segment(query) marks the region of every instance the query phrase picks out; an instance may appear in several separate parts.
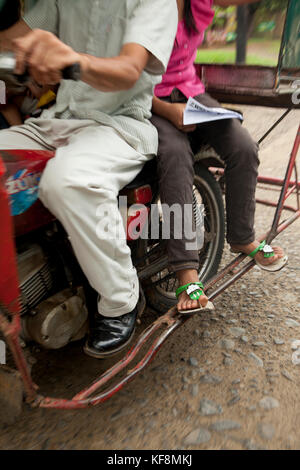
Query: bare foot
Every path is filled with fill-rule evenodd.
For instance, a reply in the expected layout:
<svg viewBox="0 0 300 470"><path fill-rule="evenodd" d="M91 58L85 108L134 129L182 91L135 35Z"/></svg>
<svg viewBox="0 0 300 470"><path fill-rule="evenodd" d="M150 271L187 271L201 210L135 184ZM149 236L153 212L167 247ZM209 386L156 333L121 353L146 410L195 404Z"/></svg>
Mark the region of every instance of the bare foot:
<svg viewBox="0 0 300 470"><path fill-rule="evenodd" d="M206 295L202 295L198 300L191 300L187 294L188 293L184 292L179 296L179 300L177 305L177 309L181 311L187 310L191 310L206 306L208 302L208 299ZM195 282L199 282L198 274L196 270L190 270L182 270L177 272L178 281L180 286L186 285L186 284Z"/></svg>
<svg viewBox="0 0 300 470"><path fill-rule="evenodd" d="M265 258L263 252L259 251L255 256L255 260L262 264L262 265L267 266L272 264L284 256L284 253L281 247L272 247L273 250L275 255L269 258ZM231 245L232 250L237 253L244 253L248 255L251 253L259 246L260 242L256 240L255 241L247 245Z"/></svg>

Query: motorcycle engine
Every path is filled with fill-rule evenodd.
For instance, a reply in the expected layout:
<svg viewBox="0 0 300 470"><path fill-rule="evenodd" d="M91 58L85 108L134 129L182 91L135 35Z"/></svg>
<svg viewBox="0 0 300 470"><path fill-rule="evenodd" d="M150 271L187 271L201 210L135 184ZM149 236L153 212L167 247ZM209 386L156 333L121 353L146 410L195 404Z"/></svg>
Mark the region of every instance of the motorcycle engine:
<svg viewBox="0 0 300 470"><path fill-rule="evenodd" d="M20 285L22 310L21 311L21 316L31 312L42 300L48 297L52 293L54 284L54 278L50 268L49 262L43 252L42 248L38 245L30 245L22 252L18 254L17 258L18 270Z"/></svg>
<svg viewBox="0 0 300 470"><path fill-rule="evenodd" d="M22 319L22 337L25 342L33 341L48 349L60 349L70 342L80 340L86 335L88 326L88 314L84 292L82 287L71 289L57 283L58 272L55 260L51 265L51 260L45 255L42 249L39 245L29 245L22 252L18 254L18 269L19 275L22 307L21 311Z"/></svg>

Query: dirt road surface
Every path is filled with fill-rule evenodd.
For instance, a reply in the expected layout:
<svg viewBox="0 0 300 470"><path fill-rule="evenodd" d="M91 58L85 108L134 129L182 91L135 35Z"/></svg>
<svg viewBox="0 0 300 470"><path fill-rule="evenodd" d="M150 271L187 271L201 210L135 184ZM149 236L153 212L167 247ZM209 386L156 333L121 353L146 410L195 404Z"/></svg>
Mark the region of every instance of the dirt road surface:
<svg viewBox="0 0 300 470"><path fill-rule="evenodd" d="M198 449L300 449L300 366L292 362L292 342L300 339L300 220L277 239L289 254L289 266L277 274L264 274L256 268L215 301L216 310L213 314L193 317L169 339L149 367L124 389L98 408L70 412L24 408L24 412L16 424L0 431L0 449L7 449ZM57 352L32 351L33 378L40 384L42 393L71 397L111 365L112 361L98 361L83 356L80 345L76 344ZM261 146L261 172L270 176L283 176L287 161L299 122L300 112L295 110ZM257 140L282 110L244 107L245 125ZM257 233L263 233L272 221L273 209L258 205L256 217ZM258 195L270 199L278 197L278 193L258 188ZM152 321L157 314L148 309L145 315L146 322ZM232 257L226 246L223 263Z"/></svg>

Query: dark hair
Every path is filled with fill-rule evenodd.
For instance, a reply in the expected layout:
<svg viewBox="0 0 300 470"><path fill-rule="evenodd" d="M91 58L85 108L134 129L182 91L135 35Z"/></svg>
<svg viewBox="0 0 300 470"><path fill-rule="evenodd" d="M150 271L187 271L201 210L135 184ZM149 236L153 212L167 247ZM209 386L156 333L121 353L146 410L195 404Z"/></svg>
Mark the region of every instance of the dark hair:
<svg viewBox="0 0 300 470"><path fill-rule="evenodd" d="M196 26L195 20L193 16L191 5L191 0L184 0L184 21L187 29L189 33L190 34L199 32Z"/></svg>
<svg viewBox="0 0 300 470"><path fill-rule="evenodd" d="M9 28L15 24L20 18L21 13L20 2L19 0L6 0L3 7L2 6L0 17L0 31L2 31Z"/></svg>

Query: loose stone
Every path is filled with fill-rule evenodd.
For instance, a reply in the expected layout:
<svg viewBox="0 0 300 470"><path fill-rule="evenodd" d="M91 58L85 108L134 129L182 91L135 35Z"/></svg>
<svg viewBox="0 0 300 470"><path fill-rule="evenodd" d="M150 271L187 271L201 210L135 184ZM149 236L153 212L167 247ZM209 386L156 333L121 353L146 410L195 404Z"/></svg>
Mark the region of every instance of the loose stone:
<svg viewBox="0 0 300 470"><path fill-rule="evenodd" d="M203 398L200 402L200 406L199 411L202 416L210 416L220 414L223 412L221 405L219 405L216 403L212 401L207 399L208 398Z"/></svg>
<svg viewBox="0 0 300 470"><path fill-rule="evenodd" d="M275 399L275 398L268 396L267 396L260 400L259 405L262 409L269 410L276 408L277 408L280 406L278 400Z"/></svg>
<svg viewBox="0 0 300 470"><path fill-rule="evenodd" d="M213 424L210 427L211 430L221 432L229 430L241 429L241 425L238 423L234 421L230 420L223 420L225 421L220 421Z"/></svg>
<svg viewBox="0 0 300 470"><path fill-rule="evenodd" d="M211 435L210 432L203 428L197 428L185 437L183 444L187 446L194 446L206 443L211 439Z"/></svg>
<svg viewBox="0 0 300 470"><path fill-rule="evenodd" d="M275 429L273 425L272 424L260 423L258 426L258 432L261 438L267 440L272 440L275 434Z"/></svg>
<svg viewBox="0 0 300 470"><path fill-rule="evenodd" d="M257 366L262 367L263 367L264 364L263 363L262 359L257 356L257 355L252 352L251 351L248 355L249 359L251 359Z"/></svg>
<svg viewBox="0 0 300 470"><path fill-rule="evenodd" d="M208 384L217 385L221 383L223 379L220 377L208 374L207 374L200 377L200 382L204 384Z"/></svg>

